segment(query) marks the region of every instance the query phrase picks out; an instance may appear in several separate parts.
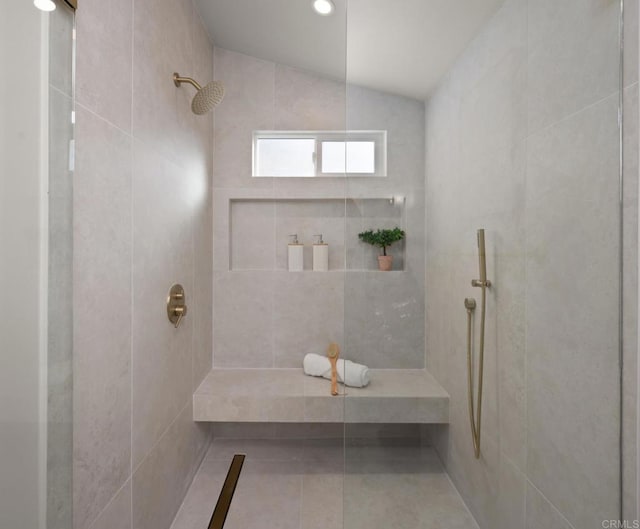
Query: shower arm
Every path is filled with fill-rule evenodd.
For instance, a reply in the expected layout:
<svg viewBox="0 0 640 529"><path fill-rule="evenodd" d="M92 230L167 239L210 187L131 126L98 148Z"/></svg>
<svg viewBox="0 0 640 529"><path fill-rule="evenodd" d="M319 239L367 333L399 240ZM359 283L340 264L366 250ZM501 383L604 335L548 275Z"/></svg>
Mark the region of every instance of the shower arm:
<svg viewBox="0 0 640 529"><path fill-rule="evenodd" d="M176 87L180 87L181 83L186 83L190 84L198 90L202 90L202 86L197 82L193 79L189 77L183 77L176 73L174 73L173 79Z"/></svg>

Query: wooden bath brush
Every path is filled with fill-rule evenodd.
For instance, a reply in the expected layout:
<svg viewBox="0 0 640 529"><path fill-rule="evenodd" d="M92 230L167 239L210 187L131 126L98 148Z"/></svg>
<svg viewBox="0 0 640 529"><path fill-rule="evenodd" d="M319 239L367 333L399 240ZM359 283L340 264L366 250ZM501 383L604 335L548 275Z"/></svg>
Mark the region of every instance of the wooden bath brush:
<svg viewBox="0 0 640 529"><path fill-rule="evenodd" d="M328 348L327 355L330 361L331 365L331 394L334 396L338 395L337 382L337 362L340 352L339 346L335 343L331 343Z"/></svg>

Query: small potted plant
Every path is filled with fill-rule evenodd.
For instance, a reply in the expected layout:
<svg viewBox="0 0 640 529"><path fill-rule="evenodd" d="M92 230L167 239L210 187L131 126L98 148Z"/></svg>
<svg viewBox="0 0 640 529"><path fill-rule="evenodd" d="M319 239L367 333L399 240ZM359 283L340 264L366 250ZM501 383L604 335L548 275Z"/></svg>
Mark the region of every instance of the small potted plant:
<svg viewBox="0 0 640 529"><path fill-rule="evenodd" d="M358 234L358 237L364 242L382 248L382 255L378 256L379 269L382 271L390 271L392 267L392 262L393 256L387 254L386 248L395 242L405 239L405 232L396 226L394 229L380 229L374 232L372 229Z"/></svg>

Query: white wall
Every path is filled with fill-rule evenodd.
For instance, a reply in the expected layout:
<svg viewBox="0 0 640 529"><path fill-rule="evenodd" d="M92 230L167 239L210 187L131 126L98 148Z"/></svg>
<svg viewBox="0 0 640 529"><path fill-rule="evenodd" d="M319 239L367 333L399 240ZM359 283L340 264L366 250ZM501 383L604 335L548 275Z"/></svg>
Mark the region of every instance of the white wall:
<svg viewBox="0 0 640 529"><path fill-rule="evenodd" d="M19 84L4 82L0 87L0 227L0 289L3 307L0 328L0 528L35 528L39 526L42 476L38 473L44 463L39 457L39 393L40 306L40 212L41 196L40 177L41 83L47 80L41 76L41 14L26 0L6 0L3 4L3 15L0 19L0 54L2 71L19 80Z"/></svg>

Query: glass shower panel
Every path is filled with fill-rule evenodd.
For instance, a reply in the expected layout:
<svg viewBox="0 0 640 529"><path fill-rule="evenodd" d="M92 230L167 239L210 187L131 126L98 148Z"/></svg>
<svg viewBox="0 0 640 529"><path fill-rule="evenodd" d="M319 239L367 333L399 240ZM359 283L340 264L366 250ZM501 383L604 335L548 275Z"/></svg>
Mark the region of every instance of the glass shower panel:
<svg viewBox="0 0 640 529"><path fill-rule="evenodd" d="M73 207L74 131L74 103L75 13L63 0L57 0L55 10L49 16L50 51L49 56L49 101L48 250L48 306L47 373L48 379L47 402L47 529L67 529L72 526L73 516L72 501L73 439Z"/></svg>
<svg viewBox="0 0 640 529"><path fill-rule="evenodd" d="M2 132L0 139L2 170L0 192L1 230L0 281L7 308L4 312L0 329L3 346L0 360L0 527L66 529L72 526L72 294L72 222L74 13L64 1L40 2L39 6L56 9L49 12L39 11L32 1L10 0L3 7L0 36L2 65L20 80L20 86L5 82L1 98Z"/></svg>
<svg viewBox="0 0 640 529"><path fill-rule="evenodd" d="M345 357L370 367L371 383L365 388L346 388L345 428L344 527L452 527L519 528L555 525L595 529L621 515L620 395L621 243L620 19L621 2L557 2L550 0L495 0L457 14L453 3L441 11L425 3L401 0L386 12L384 2L350 0L347 31L347 129L369 128L388 131L388 177L380 179L347 178L346 276L344 300ZM366 244L357 235L367 230L391 230L398 227L406 236L385 249L394 258L391 272L379 271L376 257L383 250ZM483 376L479 458L474 454L469 398L477 412L480 371ZM478 233L483 228L486 247L486 314L483 319ZM484 338L484 359L480 366L481 334Z"/></svg>

